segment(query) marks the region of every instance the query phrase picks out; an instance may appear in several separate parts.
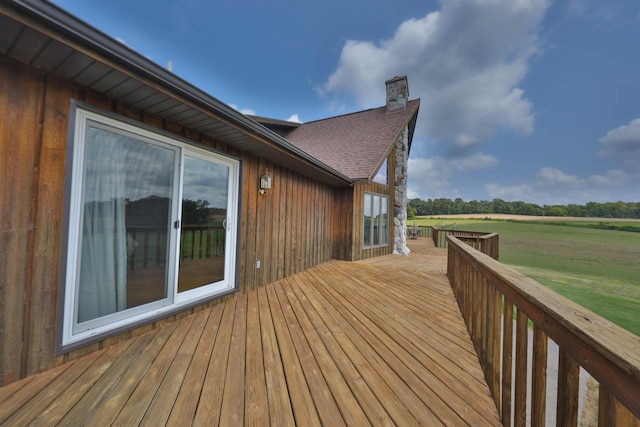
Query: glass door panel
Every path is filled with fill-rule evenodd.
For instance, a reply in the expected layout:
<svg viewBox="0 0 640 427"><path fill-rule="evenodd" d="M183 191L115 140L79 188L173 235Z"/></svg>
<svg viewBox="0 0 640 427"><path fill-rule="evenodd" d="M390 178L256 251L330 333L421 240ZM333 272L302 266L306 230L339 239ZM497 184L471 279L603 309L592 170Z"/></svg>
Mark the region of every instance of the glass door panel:
<svg viewBox="0 0 640 427"><path fill-rule="evenodd" d="M229 188L229 167L215 162L209 159L185 155L184 159L181 232L178 277L178 292L184 292L222 281L225 277L227 228Z"/></svg>
<svg viewBox="0 0 640 427"><path fill-rule="evenodd" d="M84 185L82 191L83 210L80 243L80 262L77 283L77 324L88 322L132 308L167 298L167 268L169 256L169 236L171 229L170 215L174 189L173 184L177 150L149 142L123 131L89 122L85 150ZM92 324L86 323L81 329L91 328Z"/></svg>

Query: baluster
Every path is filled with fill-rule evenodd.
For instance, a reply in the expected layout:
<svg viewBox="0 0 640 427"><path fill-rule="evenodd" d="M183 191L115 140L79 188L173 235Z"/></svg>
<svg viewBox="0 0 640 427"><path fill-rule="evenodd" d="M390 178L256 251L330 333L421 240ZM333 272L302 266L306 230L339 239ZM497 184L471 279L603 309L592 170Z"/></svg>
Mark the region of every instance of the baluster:
<svg viewBox="0 0 640 427"><path fill-rule="evenodd" d="M579 365L561 348L559 352L558 375L557 412L557 421L556 425L559 427L573 427L577 426L578 416L579 378Z"/></svg>
<svg viewBox="0 0 640 427"><path fill-rule="evenodd" d="M501 318L501 312L502 296L493 283L491 283L492 305L491 309L492 313L492 318L490 334L490 338L491 346L490 351L491 377L489 383L496 406L500 411L500 340Z"/></svg>
<svg viewBox="0 0 640 427"><path fill-rule="evenodd" d="M513 368L512 364L513 354L513 305L505 296L504 301L503 328L502 363L502 407L501 416L503 425L507 426L511 426L512 403L512 384Z"/></svg>
<svg viewBox="0 0 640 427"><path fill-rule="evenodd" d="M516 337L516 360L515 364L516 368L515 387L515 401L514 424L517 427L526 425L527 389L527 360L528 338L528 318L522 311L518 309L517 314Z"/></svg>
<svg viewBox="0 0 640 427"><path fill-rule="evenodd" d="M532 416L531 421L531 426L544 426L546 421L545 419L546 413L546 390L547 368L547 354L548 340L546 334L534 325L533 348L532 375L532 407L531 412Z"/></svg>

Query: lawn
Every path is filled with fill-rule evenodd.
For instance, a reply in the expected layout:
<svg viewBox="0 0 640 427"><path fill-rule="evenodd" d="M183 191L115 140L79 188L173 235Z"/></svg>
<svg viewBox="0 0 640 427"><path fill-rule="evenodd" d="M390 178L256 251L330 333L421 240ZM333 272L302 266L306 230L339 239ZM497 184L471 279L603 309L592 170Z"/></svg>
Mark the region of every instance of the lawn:
<svg viewBox="0 0 640 427"><path fill-rule="evenodd" d="M640 233L636 232L589 228L583 225L555 223L461 219L416 219L416 225L456 224L457 229L500 233L500 261L511 266L555 291L640 336Z"/></svg>

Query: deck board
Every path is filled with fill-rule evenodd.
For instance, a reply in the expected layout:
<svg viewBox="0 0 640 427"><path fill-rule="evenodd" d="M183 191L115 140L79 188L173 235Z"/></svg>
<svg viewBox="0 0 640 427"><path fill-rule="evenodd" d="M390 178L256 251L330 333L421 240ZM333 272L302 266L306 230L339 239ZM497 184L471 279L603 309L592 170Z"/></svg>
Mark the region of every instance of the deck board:
<svg viewBox="0 0 640 427"><path fill-rule="evenodd" d="M426 238L409 243L417 249L408 257L390 255L355 263L331 261L256 290L240 294L221 303L40 374L0 388L0 424L77 425L86 423L94 425L326 425L500 425L499 418L445 273L447 252L433 247Z"/></svg>

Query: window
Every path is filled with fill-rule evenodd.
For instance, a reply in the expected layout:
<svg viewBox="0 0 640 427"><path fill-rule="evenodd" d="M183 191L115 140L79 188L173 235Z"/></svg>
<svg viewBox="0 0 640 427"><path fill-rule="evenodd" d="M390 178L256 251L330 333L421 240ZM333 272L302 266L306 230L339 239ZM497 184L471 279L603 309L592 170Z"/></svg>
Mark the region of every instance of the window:
<svg viewBox="0 0 640 427"><path fill-rule="evenodd" d="M378 184L388 185L388 164L389 158L387 158L382 165L373 179L373 182L380 183Z"/></svg>
<svg viewBox="0 0 640 427"><path fill-rule="evenodd" d="M388 246L388 237L389 233L388 222L388 197L381 195L369 193L364 193L364 217L363 244L365 248L384 246Z"/></svg>
<svg viewBox="0 0 640 427"><path fill-rule="evenodd" d="M187 143L135 124L130 124L112 117L76 106L71 167L68 183L70 190L67 231L67 252L64 283L63 319L61 346L73 345L177 309L235 288L236 227L239 173L239 161Z"/></svg>

